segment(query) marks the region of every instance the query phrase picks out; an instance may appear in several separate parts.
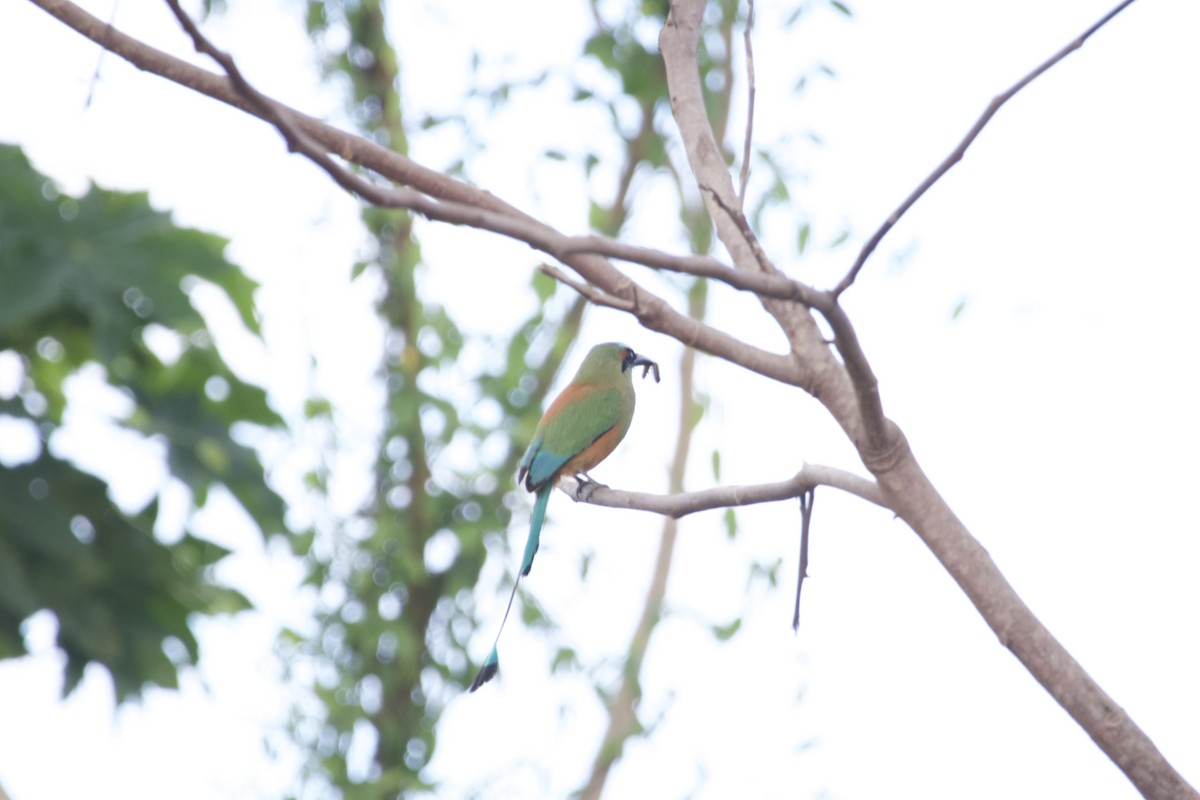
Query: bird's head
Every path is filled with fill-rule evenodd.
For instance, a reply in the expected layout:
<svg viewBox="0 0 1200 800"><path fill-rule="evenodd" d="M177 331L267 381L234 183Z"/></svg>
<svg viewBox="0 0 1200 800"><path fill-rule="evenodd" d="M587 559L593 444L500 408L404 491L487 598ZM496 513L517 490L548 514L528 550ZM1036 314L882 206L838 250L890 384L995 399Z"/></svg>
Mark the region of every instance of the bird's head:
<svg viewBox="0 0 1200 800"><path fill-rule="evenodd" d="M636 353L632 348L620 343L607 343L593 347L584 360L576 377L577 381L590 383L618 379L631 380L633 368L642 366L644 378L652 369L656 383L660 380L659 367L655 362Z"/></svg>

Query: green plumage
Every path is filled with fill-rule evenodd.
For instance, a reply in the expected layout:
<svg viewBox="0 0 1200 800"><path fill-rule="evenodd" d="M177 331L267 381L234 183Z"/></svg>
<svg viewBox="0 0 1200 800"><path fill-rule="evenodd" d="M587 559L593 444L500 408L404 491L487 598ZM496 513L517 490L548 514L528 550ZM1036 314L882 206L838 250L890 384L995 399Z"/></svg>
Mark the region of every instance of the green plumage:
<svg viewBox="0 0 1200 800"><path fill-rule="evenodd" d="M589 352L572 381L547 409L536 429L532 440L520 463L517 478L528 490L537 494L530 525L530 530L522 561L501 626L502 631L522 576L528 575L540 543L540 536L550 495L560 476L584 474L607 456L625 436L631 424L635 403L632 376L635 367L643 366L643 374L653 368L656 381L659 377L658 366L620 343L597 345ZM495 643L469 690L474 691L493 677L498 672L498 651Z"/></svg>

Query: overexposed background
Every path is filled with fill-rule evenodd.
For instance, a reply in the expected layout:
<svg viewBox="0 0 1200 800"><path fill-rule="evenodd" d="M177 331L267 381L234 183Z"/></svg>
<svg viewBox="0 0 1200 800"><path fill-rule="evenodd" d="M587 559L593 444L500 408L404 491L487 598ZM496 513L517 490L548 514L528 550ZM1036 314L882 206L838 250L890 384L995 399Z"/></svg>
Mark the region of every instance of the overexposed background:
<svg viewBox="0 0 1200 800"><path fill-rule="evenodd" d="M1193 4L1141 0L1004 108L961 163L908 214L872 260L847 301L882 388L885 411L901 425L930 476L1035 612L1194 784L1200 783L1200 529L1195 509L1200 265L1194 233L1200 214L1199 8ZM913 534L877 508L820 491L800 634L788 628L799 514L791 503L739 510L741 536L730 543L717 513L685 519L667 605L644 668L642 720L658 722L651 738L633 741L610 779L608 797L931 797L1135 797L1133 788L1000 644ZM145 190L180 222L229 237L229 256L259 282L267 345L225 353L240 374L266 382L281 413L296 420L311 382L344 412L346 443L332 506L348 512L360 498L379 406L369 384L383 344L369 280L351 283L348 270L363 247L355 203L258 121L104 55L96 48L29 3L8 2L0 14L0 141L21 144L38 168L75 193L92 180L109 189ZM766 247L791 274L828 286L848 267L859 244L958 141L990 99L1106 12L1106 2L973 4L860 0L853 20L820 10L783 34L776 9L760 0L755 45L760 143L812 129L825 145L798 144L788 153L798 206L814 225L812 253L796 263L789 230L766 231ZM282 730L290 697L271 646L281 624L303 626L313 599L298 591L300 569L278 542L264 545L229 503L214 503L203 532L236 550L219 574L255 601L258 611L199 625L203 659L177 692L156 691L117 711L107 674L94 668L65 702L49 617L29 622L30 658L0 663L0 782L16 800L89 795L149 798L275 798L292 783L299 760ZM549 644L510 622L502 679L446 709L430 774L453 798L490 779L489 797L562 797L583 783L603 730L602 710L585 682L547 680ZM557 496L536 571L525 585L562 623L560 634L587 659L620 656L649 579L659 522L650 516L573 504ZM495 70L571 69L588 24L586 4L546 0L521 7L476 1L406 10L393 36L406 66L404 96L410 111L443 110L465 87L469 50L482 47ZM699 430L689 487L710 486L709 453L720 447L726 483L783 479L805 460L863 470L812 400L703 357L699 382L715 401L710 423ZM586 230L586 195L563 171L525 166L543 147L575 148L590 131L546 98L489 121L478 171L488 189L571 233ZM526 248L455 228L417 223L430 271L425 289L474 331L501 333L535 300L524 291L536 257ZM205 27L263 91L314 115L340 119L340 99L317 81L297 4L249 0ZM582 344L620 338L663 364L663 384L639 383L639 411L629 438L595 476L617 487L661 490L674 428L676 346L611 310L591 314ZM164 4L121 3L114 24L162 49L193 58ZM776 350L780 341L751 299L714 289L711 321ZM436 168L454 159L457 142L433 135L415 139L413 156ZM779 591L746 582L750 560L786 559ZM838 72L795 99L789 92L798 69L822 61ZM308 457L303 442L276 460L284 489ZM745 626L727 646L714 642L706 627L746 613ZM655 205L645 202L629 236L652 241ZM597 554L585 585L574 566L581 549ZM483 657L495 631L485 624L473 655ZM506 597L479 597L498 622ZM844 227L852 233L845 247L823 250ZM109 20L111 2L84 5ZM125 492L146 491L135 473Z"/></svg>

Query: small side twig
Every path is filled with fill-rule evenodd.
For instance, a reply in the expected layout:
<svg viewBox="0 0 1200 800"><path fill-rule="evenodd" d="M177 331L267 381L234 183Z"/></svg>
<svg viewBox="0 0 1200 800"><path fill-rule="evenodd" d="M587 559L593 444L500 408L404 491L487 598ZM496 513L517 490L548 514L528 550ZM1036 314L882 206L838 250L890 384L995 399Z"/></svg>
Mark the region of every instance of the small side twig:
<svg viewBox="0 0 1200 800"><path fill-rule="evenodd" d="M634 312L637 306L636 300L628 300L611 295L583 282L574 279L552 265L543 263L538 265L538 270L556 280L572 288L583 297L595 304L628 312Z"/></svg>
<svg viewBox="0 0 1200 800"><path fill-rule="evenodd" d="M84 109L90 109L94 98L96 89L99 83L104 62L105 55L108 51L102 48L97 57L95 68L92 76L89 82L87 95L84 102ZM110 13L109 24L110 27L114 25L120 4L118 0L114 0ZM5 798L0 797L0 800L5 800Z"/></svg>
<svg viewBox="0 0 1200 800"><path fill-rule="evenodd" d="M767 256L741 208L732 208L722 199L719 193L710 187L701 184L700 188L708 193L712 198L714 202L735 224L744 241L749 245L755 261L762 272L768 274L774 274L778 271Z"/></svg>
<svg viewBox="0 0 1200 800"><path fill-rule="evenodd" d="M798 632L800 617L800 603L802 586L807 574L809 537L812 513L815 496L815 488L811 488L800 495L801 519L801 532L798 577L795 598L794 614L792 624L793 631Z"/></svg>
<svg viewBox="0 0 1200 800"><path fill-rule="evenodd" d="M961 159L983 129L1006 102L1072 52L1078 49L1097 31L1135 0L1124 0L1080 35L1021 79L1007 90L994 98L960 143L908 197L892 213L865 243L851 268L832 291L833 297L837 297L853 284L868 258L884 237L923 194L927 191Z"/></svg>

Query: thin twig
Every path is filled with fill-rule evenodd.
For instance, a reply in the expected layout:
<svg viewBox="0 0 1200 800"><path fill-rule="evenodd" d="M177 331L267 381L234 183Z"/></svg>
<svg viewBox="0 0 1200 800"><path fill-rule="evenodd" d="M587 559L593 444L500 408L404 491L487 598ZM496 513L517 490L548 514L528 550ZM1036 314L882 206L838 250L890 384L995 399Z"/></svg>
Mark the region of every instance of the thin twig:
<svg viewBox="0 0 1200 800"><path fill-rule="evenodd" d="M557 268L552 265L543 263L538 265L539 271L572 288L582 296L594 304L629 312L633 311L636 306L635 302L611 295L583 282L573 279Z"/></svg>
<svg viewBox="0 0 1200 800"><path fill-rule="evenodd" d="M88 110L91 106L94 98L96 88L100 80L102 68L107 50L103 49L98 54L94 71L88 86L88 92L84 102L84 108ZM109 26L114 25L120 4L119 0L114 0L110 13Z"/></svg>
<svg viewBox="0 0 1200 800"><path fill-rule="evenodd" d="M705 185L701 184L701 189L707 191L715 203L736 225L743 239L749 246L760 271L767 274L774 274L778 271L767 256L741 208L733 208L726 204L718 192Z"/></svg>
<svg viewBox="0 0 1200 800"><path fill-rule="evenodd" d="M548 252L562 260L578 253L591 253L656 269L717 280L735 289L752 292L761 296L789 300L797 300L806 305L811 305L818 293L811 287L777 272L768 273L735 269L715 257L699 255L678 255L593 234L586 236L564 237L561 243Z"/></svg>
<svg viewBox="0 0 1200 800"><path fill-rule="evenodd" d="M983 129L1002 106L1025 87L1083 44L1098 30L1135 0L1124 0L1120 4L1091 26L1083 33L1033 70L1007 90L994 98L977 121L958 145L934 171L909 195L864 244L850 270L832 291L835 298L852 285L868 258L884 237L917 200L958 162Z"/></svg>
<svg viewBox="0 0 1200 800"><path fill-rule="evenodd" d="M196 51L210 57L220 65L238 92L252 107L257 114L272 124L285 139L290 150L302 154L320 167L339 185L356 195L376 205L397 208L412 208L420 202L419 192L397 191L377 186L337 164L323 148L302 131L285 109L257 90L243 75L232 56L216 47L200 30L198 26L182 8L177 0L165 0L181 25L191 38Z"/></svg>
<svg viewBox="0 0 1200 800"><path fill-rule="evenodd" d="M798 573L792 627L794 632L798 632L800 617L800 605L802 586L807 574L809 538L815 493L815 488L811 488L800 495L801 519L801 532Z"/></svg>
<svg viewBox="0 0 1200 800"><path fill-rule="evenodd" d="M756 92L752 38L752 31L754 19L754 0L748 0L748 6L747 17L744 29L744 40L746 57L747 79L747 118L744 142L743 157L740 175L739 208L744 212L744 206L749 176Z"/></svg>

